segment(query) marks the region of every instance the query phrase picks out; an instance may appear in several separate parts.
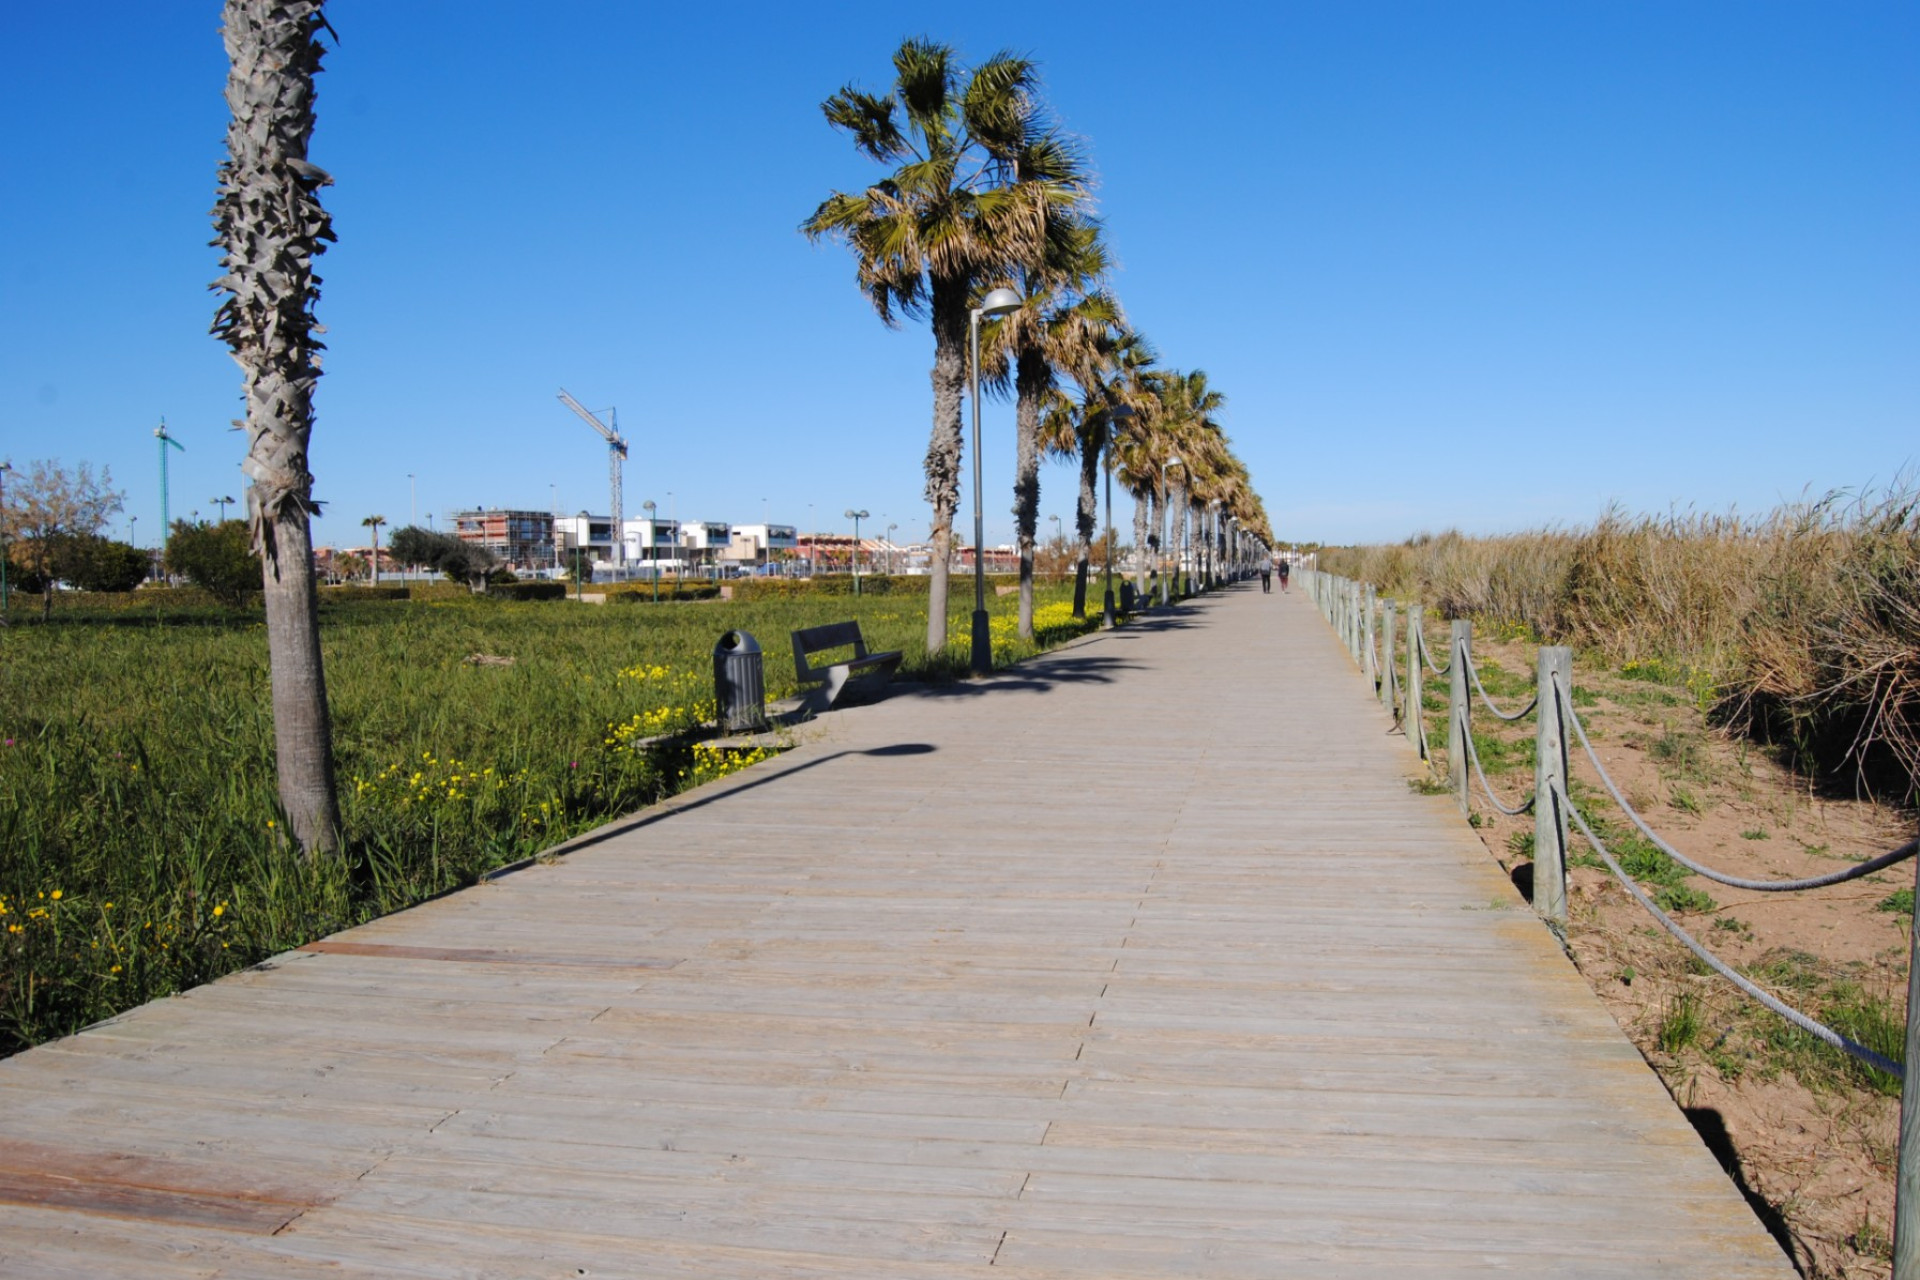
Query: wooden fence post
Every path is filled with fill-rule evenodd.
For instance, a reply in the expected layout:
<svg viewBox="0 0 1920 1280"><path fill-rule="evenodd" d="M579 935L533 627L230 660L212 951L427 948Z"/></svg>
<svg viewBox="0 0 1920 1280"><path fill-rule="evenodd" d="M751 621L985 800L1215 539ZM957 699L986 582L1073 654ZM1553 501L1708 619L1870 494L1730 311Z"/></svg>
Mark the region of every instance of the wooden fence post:
<svg viewBox="0 0 1920 1280"><path fill-rule="evenodd" d="M1531 898L1536 911L1543 919L1562 925L1566 922L1566 853L1568 841L1568 818L1560 800L1568 785L1568 744L1561 694L1571 699L1572 665L1570 648L1549 646L1539 649L1537 675L1534 861Z"/></svg>
<svg viewBox="0 0 1920 1280"><path fill-rule="evenodd" d="M1408 607L1408 649L1405 686L1403 690L1403 725L1410 738L1414 741L1419 758L1423 761L1430 759L1424 738L1423 674L1423 659L1421 654L1423 606L1411 602Z"/></svg>
<svg viewBox="0 0 1920 1280"><path fill-rule="evenodd" d="M1467 758L1467 737L1470 733L1470 709L1468 681L1466 668L1471 643L1472 623L1466 619L1451 622L1448 752L1449 780L1462 814L1470 814L1469 794L1470 768Z"/></svg>
<svg viewBox="0 0 1920 1280"><path fill-rule="evenodd" d="M1397 711L1393 695L1393 677L1396 636L1394 600L1389 599L1382 601L1383 636L1379 692L1382 705L1397 719Z"/></svg>
<svg viewBox="0 0 1920 1280"><path fill-rule="evenodd" d="M1374 587L1369 583L1361 586L1361 622L1362 656L1361 667L1371 689L1378 676L1377 658L1375 650L1375 610Z"/></svg>
<svg viewBox="0 0 1920 1280"><path fill-rule="evenodd" d="M1892 1280L1920 1280L1920 1209L1920 928L1910 919L1910 964L1904 1061L1907 1065L1902 1084L1896 1172ZM1916 858L1916 893L1920 893L1920 858Z"/></svg>

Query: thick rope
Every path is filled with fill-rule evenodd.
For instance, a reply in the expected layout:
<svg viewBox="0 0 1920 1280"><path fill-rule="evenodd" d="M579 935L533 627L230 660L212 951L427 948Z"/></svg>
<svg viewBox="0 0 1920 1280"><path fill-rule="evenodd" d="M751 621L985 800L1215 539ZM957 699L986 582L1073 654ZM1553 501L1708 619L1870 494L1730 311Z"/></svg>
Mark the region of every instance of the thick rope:
<svg viewBox="0 0 1920 1280"><path fill-rule="evenodd" d="M1447 666L1443 667L1436 664L1433 659L1430 647L1427 643L1424 633L1424 626L1418 629L1419 641L1419 646L1427 666L1434 674L1443 676L1450 674L1452 661L1451 656Z"/></svg>
<svg viewBox="0 0 1920 1280"><path fill-rule="evenodd" d="M1555 692L1588 757L1610 795L1639 831L1662 852L1690 871L1720 884L1751 891L1774 892L1803 890L1843 883L1869 875L1913 857L1920 848L1920 840L1912 841L1890 852L1865 862L1824 875L1793 880L1752 880L1730 875L1705 866L1684 855L1657 834L1628 802L1602 764L1570 702L1556 682Z"/></svg>
<svg viewBox="0 0 1920 1280"><path fill-rule="evenodd" d="M1511 713L1501 711L1494 703L1481 682L1476 663L1468 656L1467 671L1472 683L1486 709L1498 719L1510 722L1519 720L1532 713L1538 705L1538 693L1523 707Z"/></svg>
<svg viewBox="0 0 1920 1280"><path fill-rule="evenodd" d="M1627 891L1669 932L1707 965L1766 1008L1825 1043L1890 1076L1904 1079L1902 1066L1787 1005L1727 965L1705 948L1656 905L1623 870L1605 845L1594 833L1578 809L1557 789L1555 793L1584 837Z"/></svg>
<svg viewBox="0 0 1920 1280"><path fill-rule="evenodd" d="M1469 731L1463 734L1466 741L1468 758L1484 792L1490 804L1502 813L1512 817L1528 812L1534 807L1536 796L1530 795L1516 807L1508 807L1497 798L1491 788L1477 753L1471 732Z"/></svg>

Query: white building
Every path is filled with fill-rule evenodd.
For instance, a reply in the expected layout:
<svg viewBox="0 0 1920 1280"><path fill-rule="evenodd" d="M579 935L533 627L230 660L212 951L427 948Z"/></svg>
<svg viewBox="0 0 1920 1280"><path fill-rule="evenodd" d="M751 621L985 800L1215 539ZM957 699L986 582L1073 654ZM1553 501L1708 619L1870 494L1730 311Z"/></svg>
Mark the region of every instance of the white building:
<svg viewBox="0 0 1920 1280"><path fill-rule="evenodd" d="M641 566L651 570L657 562L663 571L670 571L674 563L682 558L678 553L679 538L683 527L680 522L642 517L623 520L625 553L629 566Z"/></svg>

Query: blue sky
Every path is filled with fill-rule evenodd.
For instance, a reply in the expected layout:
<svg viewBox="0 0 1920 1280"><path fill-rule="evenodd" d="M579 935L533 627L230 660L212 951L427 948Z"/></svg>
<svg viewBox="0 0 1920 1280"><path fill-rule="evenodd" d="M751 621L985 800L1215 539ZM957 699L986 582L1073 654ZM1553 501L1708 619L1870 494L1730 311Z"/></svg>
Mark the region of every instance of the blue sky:
<svg viewBox="0 0 1920 1280"><path fill-rule="evenodd" d="M809 245L794 228L831 189L863 186L877 171L818 115L818 101L847 81L882 89L899 39L926 34L977 60L1006 47L1039 59L1051 107L1093 156L1123 304L1173 367L1205 369L1230 400L1224 421L1282 537L1350 541L1588 521L1605 506L1762 510L1804 492L1886 483L1915 461L1920 397L1920 8L1908 3L1461 3L956 7L951 21L909 21L900 5L676 5L336 0L313 158L337 177L325 196L341 240L320 262L329 348L313 446L322 542L359 542L366 513L400 523L476 504L606 510L605 447L554 398L562 385L593 408L616 406L632 447L625 498L693 518L837 528L849 506L923 537L931 339L923 325L886 331L856 291L844 249ZM217 3L14 5L0 46L0 457L108 464L147 543L160 523L153 427L163 415L188 452L173 457L175 515L240 490L239 371L213 338L209 210L225 124ZM1012 409L987 404L988 539L1010 536ZM1072 475L1048 468L1041 509L1071 519Z"/></svg>

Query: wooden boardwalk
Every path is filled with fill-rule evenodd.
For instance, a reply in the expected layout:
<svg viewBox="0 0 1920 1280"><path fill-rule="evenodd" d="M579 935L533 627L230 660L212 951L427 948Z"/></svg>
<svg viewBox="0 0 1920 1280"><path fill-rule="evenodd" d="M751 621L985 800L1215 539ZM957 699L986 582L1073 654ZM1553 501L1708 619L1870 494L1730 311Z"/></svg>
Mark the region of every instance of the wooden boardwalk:
<svg viewBox="0 0 1920 1280"><path fill-rule="evenodd" d="M111 1277L1298 1277L1790 1277L1795 1273L1655 1078L1445 800L1411 793L1412 758L1307 600L1239 589L1063 651L990 681L833 714L800 749L590 838L562 859L421 907L0 1063L0 1275Z"/></svg>

